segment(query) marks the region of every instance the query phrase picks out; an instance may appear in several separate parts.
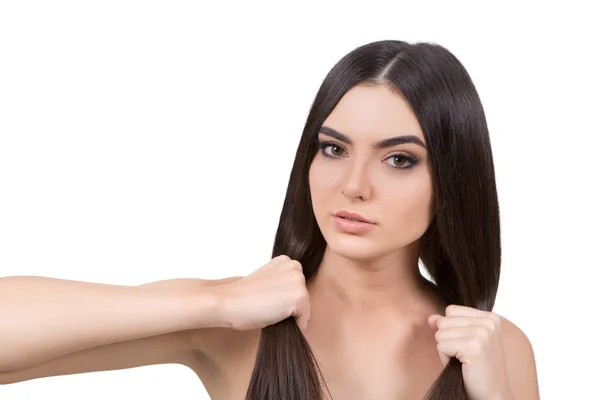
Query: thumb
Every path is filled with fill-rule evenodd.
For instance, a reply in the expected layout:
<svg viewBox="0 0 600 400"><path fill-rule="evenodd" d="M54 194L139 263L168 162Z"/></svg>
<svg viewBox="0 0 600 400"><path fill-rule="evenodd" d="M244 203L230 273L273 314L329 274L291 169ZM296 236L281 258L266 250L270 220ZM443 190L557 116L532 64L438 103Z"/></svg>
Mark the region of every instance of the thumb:
<svg viewBox="0 0 600 400"><path fill-rule="evenodd" d="M430 315L427 320L429 327L433 330L431 331L436 332L438 328L437 325L438 320L441 318L441 315L437 314L433 314L435 315Z"/></svg>
<svg viewBox="0 0 600 400"><path fill-rule="evenodd" d="M438 321L441 317L441 315L435 314L434 315L430 315L427 320L429 327L431 328L434 333L438 330L437 323ZM443 366L446 366L449 361L450 361L450 357L440 351L439 350L439 342L438 345L438 355L441 362Z"/></svg>
<svg viewBox="0 0 600 400"><path fill-rule="evenodd" d="M303 331L307 329L309 318L310 320L310 304L307 299L307 301L303 302L298 312L293 314L294 317L299 328Z"/></svg>

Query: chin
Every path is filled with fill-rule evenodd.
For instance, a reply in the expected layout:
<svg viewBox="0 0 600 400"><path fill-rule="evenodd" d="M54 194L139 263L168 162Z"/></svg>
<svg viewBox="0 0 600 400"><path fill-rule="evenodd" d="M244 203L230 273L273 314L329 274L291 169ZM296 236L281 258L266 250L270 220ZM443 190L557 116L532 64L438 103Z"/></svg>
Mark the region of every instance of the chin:
<svg viewBox="0 0 600 400"><path fill-rule="evenodd" d="M370 261L382 256L383 254L383 249L377 245L375 240L367 236L363 236L340 233L336 233L325 236L327 245L331 251L341 257L359 261Z"/></svg>

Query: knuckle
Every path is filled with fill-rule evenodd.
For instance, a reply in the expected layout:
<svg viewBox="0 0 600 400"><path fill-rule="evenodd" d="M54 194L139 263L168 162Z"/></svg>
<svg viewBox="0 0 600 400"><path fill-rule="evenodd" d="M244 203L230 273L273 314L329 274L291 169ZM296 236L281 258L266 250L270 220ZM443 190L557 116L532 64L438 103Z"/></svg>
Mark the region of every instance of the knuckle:
<svg viewBox="0 0 600 400"><path fill-rule="evenodd" d="M289 264L294 270L297 270L302 271L302 267L301 263L297 260L291 260Z"/></svg>
<svg viewBox="0 0 600 400"><path fill-rule="evenodd" d="M297 297L298 301L302 302L307 301L309 296L308 292L305 288L301 288L297 293Z"/></svg>
<svg viewBox="0 0 600 400"><path fill-rule="evenodd" d="M453 304L449 305L448 305L445 310L446 315L450 315L454 314L458 307L455 306L457 305L451 305Z"/></svg>
<svg viewBox="0 0 600 400"><path fill-rule="evenodd" d="M485 327L481 326L477 326L479 327L474 327L475 332L475 336L481 339L482 340L486 340L488 339L490 335L490 331Z"/></svg>
<svg viewBox="0 0 600 400"><path fill-rule="evenodd" d="M295 276L295 278L296 282L304 288L306 284L306 279L304 275L305 274L299 273L298 272Z"/></svg>
<svg viewBox="0 0 600 400"><path fill-rule="evenodd" d="M494 323L497 328L499 329L501 325L501 319L500 315L493 313L491 313L491 319Z"/></svg>
<svg viewBox="0 0 600 400"><path fill-rule="evenodd" d="M448 319L446 319L448 318L443 316L439 318L437 322L438 329L442 329L446 327Z"/></svg>
<svg viewBox="0 0 600 400"><path fill-rule="evenodd" d="M490 332L494 332L498 330L499 328L499 327L495 321L491 319L487 319L485 322L485 326Z"/></svg>

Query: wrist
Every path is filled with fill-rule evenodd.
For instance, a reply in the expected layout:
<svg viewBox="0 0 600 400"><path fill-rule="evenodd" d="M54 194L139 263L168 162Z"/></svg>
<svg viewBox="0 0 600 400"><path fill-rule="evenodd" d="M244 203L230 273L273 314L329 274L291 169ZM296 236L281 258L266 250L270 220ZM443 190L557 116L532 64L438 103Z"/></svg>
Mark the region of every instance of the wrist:
<svg viewBox="0 0 600 400"><path fill-rule="evenodd" d="M149 283L138 286L142 291L151 295L158 302L152 305L155 314L165 313L171 322L170 331L189 330L216 327L225 327L226 323L223 317L221 304L224 296L220 291L216 290L217 286L213 286L205 280L193 278L185 278L183 279L173 279Z"/></svg>
<svg viewBox="0 0 600 400"><path fill-rule="evenodd" d="M223 328L234 329L234 325L230 310L230 301L231 297L230 293L230 284L223 284L206 288L206 294L211 298L209 301L213 306L212 314L214 315L213 322L214 327Z"/></svg>

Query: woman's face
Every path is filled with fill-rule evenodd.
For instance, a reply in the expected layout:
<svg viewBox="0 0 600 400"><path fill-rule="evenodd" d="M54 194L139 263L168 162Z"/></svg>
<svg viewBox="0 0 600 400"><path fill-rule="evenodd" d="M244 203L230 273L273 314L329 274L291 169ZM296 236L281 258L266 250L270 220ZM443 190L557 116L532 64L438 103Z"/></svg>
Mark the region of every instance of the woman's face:
<svg viewBox="0 0 600 400"><path fill-rule="evenodd" d="M317 222L330 249L341 256L354 259L371 260L398 250L419 239L431 222L432 184L426 148L415 142L426 143L416 118L405 100L385 86L368 86L360 85L353 88L346 93L322 125L318 137L321 146L311 164L309 172L309 181L312 203ZM351 226L353 222L333 216L343 210L359 214L374 223ZM392 139L406 137L409 141Z"/></svg>

